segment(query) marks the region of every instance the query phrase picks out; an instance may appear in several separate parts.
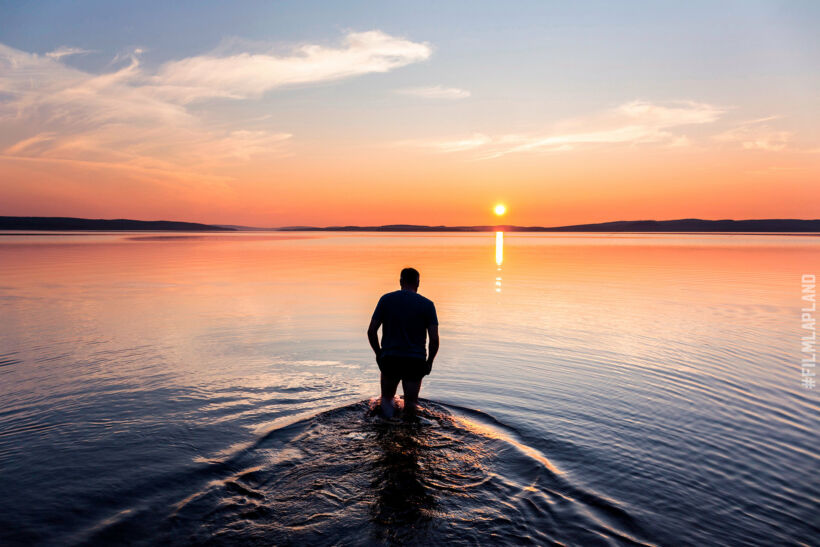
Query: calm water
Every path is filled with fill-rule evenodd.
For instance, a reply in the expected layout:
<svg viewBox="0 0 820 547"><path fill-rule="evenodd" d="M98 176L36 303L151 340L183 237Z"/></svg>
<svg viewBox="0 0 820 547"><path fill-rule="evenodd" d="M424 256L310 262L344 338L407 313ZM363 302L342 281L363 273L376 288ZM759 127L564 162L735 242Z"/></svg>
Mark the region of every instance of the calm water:
<svg viewBox="0 0 820 547"><path fill-rule="evenodd" d="M0 544L225 543L320 544L418 543L423 544L818 544L819 529L818 393L800 387L800 274L820 274L820 237L779 235L578 235L478 234L130 234L0 235ZM378 394L376 367L364 333L379 295L397 288L398 271L408 264L422 271L420 292L437 303L443 347L422 391L424 411L419 423L388 424L369 413L370 399Z"/></svg>

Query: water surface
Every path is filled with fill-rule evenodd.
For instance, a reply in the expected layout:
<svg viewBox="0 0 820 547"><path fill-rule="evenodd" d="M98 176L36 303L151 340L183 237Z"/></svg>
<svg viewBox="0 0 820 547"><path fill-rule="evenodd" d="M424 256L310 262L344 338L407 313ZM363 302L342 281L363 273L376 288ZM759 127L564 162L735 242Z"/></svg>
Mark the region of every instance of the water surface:
<svg viewBox="0 0 820 547"><path fill-rule="evenodd" d="M820 238L794 235L379 234L255 233L197 234L160 233L0 235L0 544L222 543L329 544L409 543L620 544L814 544L818 535L818 393L800 387L800 276L820 271ZM378 394L377 374L364 331L380 294L396 289L399 269L410 264L422 272L420 292L437 303L443 347L422 391L424 409L419 423L387 424L371 414L369 399Z"/></svg>

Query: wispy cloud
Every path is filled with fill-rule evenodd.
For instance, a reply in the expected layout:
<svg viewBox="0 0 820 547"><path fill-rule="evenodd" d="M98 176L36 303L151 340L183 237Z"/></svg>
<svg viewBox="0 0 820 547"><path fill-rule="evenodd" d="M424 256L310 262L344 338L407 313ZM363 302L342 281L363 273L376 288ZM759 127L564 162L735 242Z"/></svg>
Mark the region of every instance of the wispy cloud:
<svg viewBox="0 0 820 547"><path fill-rule="evenodd" d="M766 122L778 119L777 115L743 122L739 125L712 137L715 141L719 142L740 144L742 148L750 150L781 151L786 149L791 143L794 136L792 132L776 129Z"/></svg>
<svg viewBox="0 0 820 547"><path fill-rule="evenodd" d="M348 33L342 47L330 48L318 45L305 45L286 55L278 55L271 53L243 53L227 56L196 56L165 64L150 81L161 96L183 103L215 97L238 98L257 97L274 88L286 86L336 80L372 73L381 73L429 58L433 51L429 45L391 36L379 31Z"/></svg>
<svg viewBox="0 0 820 547"><path fill-rule="evenodd" d="M288 132L236 124L230 125L210 123L200 111L189 108L190 102L216 98L251 99L277 87L332 81L370 73L382 73L430 57L431 46L373 31L347 34L340 46L303 45L286 54L244 52L228 56L204 55L169 62L152 71L143 68L140 49L116 59L112 71L94 75L63 64L64 57L87 52L66 46L42 56L0 45L0 152L5 156L99 163L144 169L200 173L225 162L244 161L256 156L269 157L288 153L281 147L292 137Z"/></svg>
<svg viewBox="0 0 820 547"><path fill-rule="evenodd" d="M471 96L471 92L460 88L445 87L438 85L437 86L409 88L396 90L396 93L430 99L463 99Z"/></svg>
<svg viewBox="0 0 820 547"><path fill-rule="evenodd" d="M84 54L93 53L93 50L90 50L79 48L63 46L53 51L44 54L48 57L54 59L60 59L67 56Z"/></svg>
<svg viewBox="0 0 820 547"><path fill-rule="evenodd" d="M414 147L427 148L439 152L446 153L466 151L477 149L490 144L493 142L492 137L481 133L473 133L473 134L455 138L436 140L404 140L392 144L400 147Z"/></svg>
<svg viewBox="0 0 820 547"><path fill-rule="evenodd" d="M658 104L645 101L633 101L592 116L562 121L550 133L529 135L505 134L493 136L478 133L469 136L450 139L437 139L400 143L426 147L444 152L455 152L471 150L479 152L481 159L489 159L515 153L532 152L562 152L572 150L584 145L617 144L637 144L656 143L678 147L688 145L689 139L677 131L684 127L715 122L725 112L724 108L692 101L685 101L666 104Z"/></svg>

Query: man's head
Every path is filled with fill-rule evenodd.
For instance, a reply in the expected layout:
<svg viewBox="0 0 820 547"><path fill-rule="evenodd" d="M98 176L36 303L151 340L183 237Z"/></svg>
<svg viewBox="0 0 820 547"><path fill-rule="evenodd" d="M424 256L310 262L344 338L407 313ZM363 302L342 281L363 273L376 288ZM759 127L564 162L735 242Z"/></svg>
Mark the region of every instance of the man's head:
<svg viewBox="0 0 820 547"><path fill-rule="evenodd" d="M408 290L417 291L419 285L420 277L419 273L416 269L412 268L405 268L401 271L400 278L400 284L402 289Z"/></svg>

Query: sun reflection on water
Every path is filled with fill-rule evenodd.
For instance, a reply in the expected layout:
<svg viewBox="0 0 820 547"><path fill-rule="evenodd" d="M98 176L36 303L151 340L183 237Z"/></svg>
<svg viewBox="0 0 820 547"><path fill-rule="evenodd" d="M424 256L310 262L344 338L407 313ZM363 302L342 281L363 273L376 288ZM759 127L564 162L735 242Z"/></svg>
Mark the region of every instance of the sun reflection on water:
<svg viewBox="0 0 820 547"><path fill-rule="evenodd" d="M501 292L501 283L502 279L500 274L503 261L503 231L496 231L496 256L497 272L499 272L495 280L495 288L496 292Z"/></svg>

